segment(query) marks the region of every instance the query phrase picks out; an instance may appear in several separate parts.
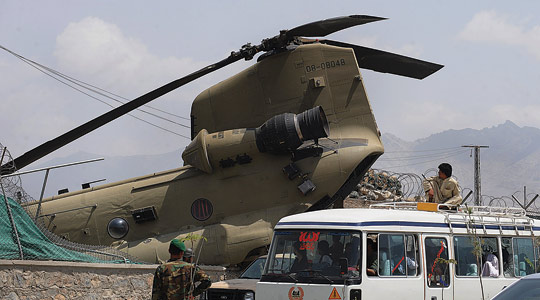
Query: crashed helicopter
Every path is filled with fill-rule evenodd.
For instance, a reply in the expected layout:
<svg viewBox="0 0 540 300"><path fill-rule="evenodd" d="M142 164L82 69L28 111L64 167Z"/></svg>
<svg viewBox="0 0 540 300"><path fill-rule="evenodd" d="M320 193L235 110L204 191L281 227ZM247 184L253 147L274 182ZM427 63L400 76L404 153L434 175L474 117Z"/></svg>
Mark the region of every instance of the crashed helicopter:
<svg viewBox="0 0 540 300"><path fill-rule="evenodd" d="M148 262L159 262L168 258L168 244L171 239L184 237L189 234L204 236L193 245L202 263L228 265L247 261L265 251L270 242L273 227L282 216L311 210L324 209L347 196L374 162L384 151L379 132L364 86L359 68L422 79L439 70L441 65L383 51L326 39L308 39L325 36L343 29L385 19L366 15L353 15L317 21L282 31L278 35L264 40L258 45L246 44L225 59L147 93L31 150L1 167L1 173L6 174L13 165L19 169L107 123L191 81L241 59L249 60L261 53L254 65L200 93L191 105L191 142L182 154L184 166L160 172L59 195L25 205L36 210L51 231L71 241L86 244L109 245Z"/></svg>

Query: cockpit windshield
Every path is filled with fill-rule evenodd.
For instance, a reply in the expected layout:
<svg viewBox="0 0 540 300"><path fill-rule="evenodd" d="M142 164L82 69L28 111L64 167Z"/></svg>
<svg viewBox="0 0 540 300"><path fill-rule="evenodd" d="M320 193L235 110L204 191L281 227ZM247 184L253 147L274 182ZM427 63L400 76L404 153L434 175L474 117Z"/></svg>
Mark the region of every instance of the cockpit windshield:
<svg viewBox="0 0 540 300"><path fill-rule="evenodd" d="M359 273L361 261L361 232L357 231L329 230L279 230L275 231L272 246L269 252L268 259L261 281L297 282L316 283L343 283L343 279L360 279Z"/></svg>

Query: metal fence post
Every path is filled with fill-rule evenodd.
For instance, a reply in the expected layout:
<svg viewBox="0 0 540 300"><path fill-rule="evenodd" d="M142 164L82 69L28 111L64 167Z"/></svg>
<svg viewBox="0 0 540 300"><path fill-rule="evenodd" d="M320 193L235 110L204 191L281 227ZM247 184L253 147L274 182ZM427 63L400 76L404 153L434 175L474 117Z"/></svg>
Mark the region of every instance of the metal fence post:
<svg viewBox="0 0 540 300"><path fill-rule="evenodd" d="M19 252L19 256L21 260L24 260L24 257L23 252L18 233L9 204L8 198L7 197L2 183L0 179L0 186L5 203L8 214L12 227L15 238L15 240L18 246ZM0 159L0 164L1 166L6 152L6 147L4 147L1 158Z"/></svg>

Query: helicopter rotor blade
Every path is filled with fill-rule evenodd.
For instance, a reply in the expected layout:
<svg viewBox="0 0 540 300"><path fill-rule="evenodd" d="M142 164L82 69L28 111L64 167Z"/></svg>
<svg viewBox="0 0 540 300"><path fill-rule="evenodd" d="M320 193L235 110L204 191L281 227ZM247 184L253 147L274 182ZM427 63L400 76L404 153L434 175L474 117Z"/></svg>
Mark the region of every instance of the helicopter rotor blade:
<svg viewBox="0 0 540 300"><path fill-rule="evenodd" d="M387 19L379 17L362 15L352 15L322 20L302 25L289 30L284 30L277 36L263 40L260 45L245 44L238 52L232 52L230 56L220 61L167 84L120 106L74 129L27 152L13 160L0 166L0 175L6 175L14 172L18 169L22 168L56 150L127 113L198 78L239 60L243 58L250 61L257 52L280 50L284 48L288 43L303 36L308 37L321 37L350 27ZM404 56L383 51L330 40L321 40L320 43L341 47L352 48L356 55L359 67L385 73L390 73L419 79L423 79L444 66Z"/></svg>
<svg viewBox="0 0 540 300"><path fill-rule="evenodd" d="M298 36L311 37L322 37L335 32L351 27L377 21L384 20L387 18L363 15L351 15L349 16L337 17L313 22L299 26L289 30L285 33L287 41L289 41Z"/></svg>
<svg viewBox="0 0 540 300"><path fill-rule="evenodd" d="M242 50L238 52L234 52L228 57L214 64L205 67L182 78L178 79L145 94L118 107L87 122L49 141L44 143L16 158L12 161L6 163L0 167L0 175L5 175L10 174L18 170L83 136L104 125L159 97L164 95L196 79L246 57L246 53Z"/></svg>
<svg viewBox="0 0 540 300"><path fill-rule="evenodd" d="M379 72L387 73L419 79L423 79L439 70L445 66L437 64L397 54L371 48L330 40L321 40L318 42L330 45L347 48L352 48L355 54L359 68L368 69Z"/></svg>

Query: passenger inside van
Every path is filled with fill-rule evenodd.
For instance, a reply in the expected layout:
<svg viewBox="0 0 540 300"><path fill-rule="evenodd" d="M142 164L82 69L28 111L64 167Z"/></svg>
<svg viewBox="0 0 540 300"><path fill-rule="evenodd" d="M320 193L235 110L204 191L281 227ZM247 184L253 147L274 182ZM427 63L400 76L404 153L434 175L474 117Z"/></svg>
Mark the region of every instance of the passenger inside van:
<svg viewBox="0 0 540 300"><path fill-rule="evenodd" d="M482 247L483 252L482 255L482 260L484 263L482 267L482 271L481 276L486 277L498 277L500 273L499 270L499 261L497 253L493 250L497 248L496 239L492 238L485 238L484 240L485 244Z"/></svg>
<svg viewBox="0 0 540 300"><path fill-rule="evenodd" d="M412 258L407 256L403 256L398 260L398 258L394 259L394 263L392 265L392 275L416 275L416 270L418 266L418 265L414 258ZM406 268L405 270L405 266L406 264Z"/></svg>
<svg viewBox="0 0 540 300"><path fill-rule="evenodd" d="M482 276L485 277L498 277L499 275L499 266L498 259L494 254L490 253L489 253L486 258L485 262L482 269Z"/></svg>
<svg viewBox="0 0 540 300"><path fill-rule="evenodd" d="M352 244L353 243L349 242L347 243L346 243L344 252L342 257L347 258L350 263L352 256Z"/></svg>
<svg viewBox="0 0 540 300"><path fill-rule="evenodd" d="M330 256L329 244L326 240L322 240L318 243L317 250L317 251L320 256L318 262L317 267L316 269L314 265L314 269L322 270L323 269L331 266L332 264L332 260Z"/></svg>
<svg viewBox="0 0 540 300"><path fill-rule="evenodd" d="M345 249L341 258L346 258L348 263L348 267L351 267L356 268L356 267L361 259L360 252L359 253L361 240L360 237L354 236L350 239L350 242L345 243ZM338 265L339 263L339 259L337 263Z"/></svg>
<svg viewBox="0 0 540 300"><path fill-rule="evenodd" d="M342 242L340 241L341 237L340 235L333 235L332 238L332 246L330 246L330 255L333 261L334 265L338 265L339 264L339 260L342 256L344 252L344 246Z"/></svg>
<svg viewBox="0 0 540 300"><path fill-rule="evenodd" d="M369 238L367 240L367 258L366 271L368 276L375 276L377 275L378 265L378 260L377 245L376 243L373 239Z"/></svg>
<svg viewBox="0 0 540 300"><path fill-rule="evenodd" d="M465 276L477 276L478 274L478 266L474 263L470 264L467 264L466 266L467 270L466 268Z"/></svg>
<svg viewBox="0 0 540 300"><path fill-rule="evenodd" d="M309 264L308 262L307 253L305 249L300 249L301 247L301 243L296 241L293 245L293 250L295 257L295 259L292 266L291 265L290 273L294 273L308 269Z"/></svg>

